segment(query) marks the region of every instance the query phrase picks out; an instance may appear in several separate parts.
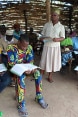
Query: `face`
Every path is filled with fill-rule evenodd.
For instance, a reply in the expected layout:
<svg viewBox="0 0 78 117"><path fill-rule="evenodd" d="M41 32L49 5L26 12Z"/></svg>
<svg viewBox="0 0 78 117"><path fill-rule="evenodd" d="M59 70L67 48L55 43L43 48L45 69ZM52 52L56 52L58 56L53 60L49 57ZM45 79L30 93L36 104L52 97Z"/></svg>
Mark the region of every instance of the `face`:
<svg viewBox="0 0 78 117"><path fill-rule="evenodd" d="M1 30L1 34L4 35L6 34L6 30L2 29L4 30Z"/></svg>
<svg viewBox="0 0 78 117"><path fill-rule="evenodd" d="M12 35L6 35L6 40L11 41L13 37Z"/></svg>
<svg viewBox="0 0 78 117"><path fill-rule="evenodd" d="M22 42L18 41L18 48L24 51L26 51L27 48L29 44L29 42L26 42L24 39Z"/></svg>
<svg viewBox="0 0 78 117"><path fill-rule="evenodd" d="M19 32L20 30L20 28L18 27L14 29L16 30L14 31Z"/></svg>
<svg viewBox="0 0 78 117"><path fill-rule="evenodd" d="M57 13L53 12L51 15L51 19L54 23L54 21L58 21L59 19L59 15Z"/></svg>

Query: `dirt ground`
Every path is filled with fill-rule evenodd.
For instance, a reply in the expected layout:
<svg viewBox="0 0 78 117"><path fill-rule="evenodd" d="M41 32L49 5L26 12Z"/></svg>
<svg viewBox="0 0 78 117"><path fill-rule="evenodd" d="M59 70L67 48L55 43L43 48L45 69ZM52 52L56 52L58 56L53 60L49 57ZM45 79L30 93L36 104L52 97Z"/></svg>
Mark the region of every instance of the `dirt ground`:
<svg viewBox="0 0 78 117"><path fill-rule="evenodd" d="M35 85L34 80L31 79L33 78L27 78L26 81L26 87L27 89L25 99L26 97L26 101L28 113L29 114L28 117L78 117L78 75L72 70L69 72L67 67L65 74L60 74L60 72L54 73L53 74L53 78L54 82L53 83L49 83L47 80L47 76L46 72L45 75L43 77L43 95L45 99L45 100L48 104L48 108L47 109L43 109L36 103L34 99L35 97ZM14 99L15 91L14 87L7 87L0 95L0 111L4 112L3 113L3 117L19 117L18 112L16 106L16 101ZM39 63L37 60L37 64Z"/></svg>

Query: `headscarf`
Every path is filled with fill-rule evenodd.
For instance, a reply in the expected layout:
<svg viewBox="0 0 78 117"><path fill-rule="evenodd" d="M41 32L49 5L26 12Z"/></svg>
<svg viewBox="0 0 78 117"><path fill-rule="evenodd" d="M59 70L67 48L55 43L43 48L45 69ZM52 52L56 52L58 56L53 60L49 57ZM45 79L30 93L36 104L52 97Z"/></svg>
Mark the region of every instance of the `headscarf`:
<svg viewBox="0 0 78 117"><path fill-rule="evenodd" d="M52 8L52 13L58 13L56 14L60 15L60 9L58 8Z"/></svg>

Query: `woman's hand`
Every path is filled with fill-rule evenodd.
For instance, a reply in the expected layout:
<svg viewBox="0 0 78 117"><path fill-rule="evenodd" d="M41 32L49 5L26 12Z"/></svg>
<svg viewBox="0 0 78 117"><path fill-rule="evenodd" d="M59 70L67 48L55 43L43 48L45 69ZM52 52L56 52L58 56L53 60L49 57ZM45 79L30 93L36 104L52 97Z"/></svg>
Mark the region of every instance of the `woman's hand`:
<svg viewBox="0 0 78 117"><path fill-rule="evenodd" d="M53 38L54 43L55 42L58 42L58 38Z"/></svg>
<svg viewBox="0 0 78 117"><path fill-rule="evenodd" d="M45 39L42 37L41 36L40 41L43 41Z"/></svg>
<svg viewBox="0 0 78 117"><path fill-rule="evenodd" d="M59 42L63 40L64 38L65 37L62 37L58 38L53 38L54 43L55 42Z"/></svg>

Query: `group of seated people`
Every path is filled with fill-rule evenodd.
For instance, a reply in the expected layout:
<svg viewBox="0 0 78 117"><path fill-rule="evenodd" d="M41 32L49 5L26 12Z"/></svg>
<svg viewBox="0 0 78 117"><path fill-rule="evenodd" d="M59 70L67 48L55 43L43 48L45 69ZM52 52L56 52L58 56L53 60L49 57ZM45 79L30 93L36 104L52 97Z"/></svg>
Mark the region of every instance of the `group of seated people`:
<svg viewBox="0 0 78 117"><path fill-rule="evenodd" d="M14 32L11 32L9 29L8 31L4 25L1 25L0 30L0 64L3 63L4 63L7 68L7 71L1 72L0 73L0 94L12 81L12 75L14 75L10 73L10 69L16 64L25 63L29 63L33 64L34 62L34 53L31 45L29 45L29 38L27 34L23 33L17 36L14 29ZM48 104L46 103L42 94L42 75L41 75L39 70L37 69L31 71L29 70L25 72L20 76L15 75L15 89L16 93L17 107L19 114L22 117L27 117L28 115L26 104L25 97L26 88L25 83L25 79L27 75L32 74L34 76L35 82L36 93L35 100L41 107L45 109L46 107L47 109ZM19 26L20 25L16 25L17 29ZM20 38L17 38L18 37Z"/></svg>
<svg viewBox="0 0 78 117"><path fill-rule="evenodd" d="M29 70L25 72L25 73L20 76L17 76L15 75L10 73L10 69L16 64L25 63L29 63L33 64L34 62L34 55L33 46L34 48L37 41L37 39L36 34L34 40L32 35L34 35L33 30L34 29L30 28L30 34L29 36L22 31L20 30L20 26L17 22L13 27L14 27L14 31L13 32L9 30L6 29L5 25L1 25L0 28L0 63L4 63L8 70L0 73L0 93L10 84L11 84L13 80L14 80L16 86L15 91L16 89L16 95L18 110L19 114L23 117L26 117L28 114L26 106L25 95L26 88L25 85L25 81L26 75L33 74L33 75L35 79L36 95L35 100L40 104L42 108L47 108L48 105L44 100L42 93L42 75L41 75L39 70L37 69L36 69L32 71ZM61 58L62 62L62 67L64 67L68 61L69 60L71 60L73 56L76 58L76 65L78 65L78 38L77 36L73 37L69 37L68 34L64 40L60 42L62 54ZM13 79L12 80L13 75L15 76L15 79ZM32 38L32 40L29 40L29 38Z"/></svg>

